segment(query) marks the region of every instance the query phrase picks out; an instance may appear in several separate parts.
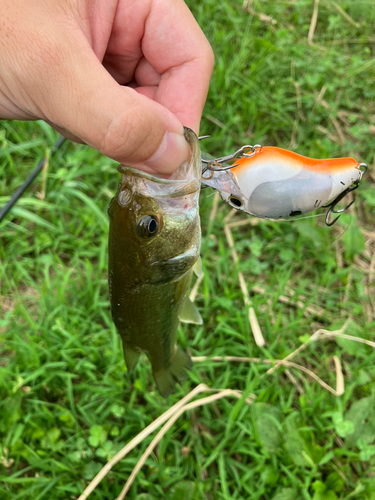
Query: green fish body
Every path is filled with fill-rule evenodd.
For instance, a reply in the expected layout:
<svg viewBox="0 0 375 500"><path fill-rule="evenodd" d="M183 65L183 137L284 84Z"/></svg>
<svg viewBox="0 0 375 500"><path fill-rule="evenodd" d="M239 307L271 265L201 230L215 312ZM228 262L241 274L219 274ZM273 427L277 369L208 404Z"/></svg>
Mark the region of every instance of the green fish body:
<svg viewBox="0 0 375 500"><path fill-rule="evenodd" d="M122 174L122 180L108 210L110 223L109 230L109 283L112 317L123 343L125 360L129 371L134 368L142 352L146 353L152 365L152 372L161 395L166 397L173 392L176 380L181 380L192 365L190 356L176 345L177 328L180 320L201 323L201 318L187 297L194 265L199 258L201 235L199 212L199 201L201 166L199 143L195 133L185 128L185 137L191 147L191 158L189 162L184 162L169 179L164 179L121 165L117 168Z"/></svg>

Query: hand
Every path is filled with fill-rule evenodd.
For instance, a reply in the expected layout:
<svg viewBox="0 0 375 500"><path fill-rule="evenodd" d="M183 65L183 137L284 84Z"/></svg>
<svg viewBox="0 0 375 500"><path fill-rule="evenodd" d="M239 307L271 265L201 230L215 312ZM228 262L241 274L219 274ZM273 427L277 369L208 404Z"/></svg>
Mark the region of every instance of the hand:
<svg viewBox="0 0 375 500"><path fill-rule="evenodd" d="M43 119L66 137L89 145L115 160L150 172L171 173L189 156L188 146L183 136L183 125L190 127L197 133L213 66L213 55L210 46L183 0L32 0L0 0L0 118L7 119L30 120Z"/></svg>

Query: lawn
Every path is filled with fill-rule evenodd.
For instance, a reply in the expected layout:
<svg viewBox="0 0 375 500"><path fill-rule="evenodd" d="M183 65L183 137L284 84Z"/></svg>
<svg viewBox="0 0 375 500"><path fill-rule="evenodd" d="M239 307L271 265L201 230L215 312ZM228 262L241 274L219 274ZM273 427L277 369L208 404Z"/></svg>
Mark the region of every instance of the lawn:
<svg viewBox="0 0 375 500"><path fill-rule="evenodd" d="M87 147L66 142L51 159L48 153L59 136L43 123L2 122L0 129L0 208L43 157L50 158L43 172L0 225L0 500L77 500L92 479L113 456L153 421L202 382L212 389L229 389L227 397L184 412L154 449L132 483L127 498L141 500L233 500L301 500L375 500L375 163L375 2L368 1L258 0L188 0L188 4L215 50L216 64L199 133L212 135L202 143L203 150L220 157L245 144L277 145L314 158L351 156L370 165L353 206L330 228L324 225L324 216L276 223L235 214L207 188L201 194L203 280L199 285L195 300L204 320L203 326L181 325L178 342L194 356L208 357L195 365L187 380L166 401L157 393L148 362L144 358L131 377L126 371L120 340L111 319L107 283L107 207L120 179L114 162ZM93 500L115 500L141 456L154 437L156 430L119 461L88 497ZM256 343L249 322L249 306L255 312L265 344ZM248 361L212 360L224 356L252 358ZM239 259L235 262L227 235L231 236ZM241 292L240 278L247 284L248 297ZM216 393L205 391L195 397L194 401ZM289 363L276 363L290 355Z"/></svg>

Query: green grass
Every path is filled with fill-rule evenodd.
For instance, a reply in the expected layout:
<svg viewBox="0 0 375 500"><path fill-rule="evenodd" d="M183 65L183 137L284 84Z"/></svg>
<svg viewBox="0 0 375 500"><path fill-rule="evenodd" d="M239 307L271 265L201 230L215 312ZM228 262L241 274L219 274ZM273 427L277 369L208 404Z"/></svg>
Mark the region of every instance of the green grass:
<svg viewBox="0 0 375 500"><path fill-rule="evenodd" d="M64 144L48 164L45 200L36 195L43 190L41 175L0 226L0 500L76 499L100 468L133 437L201 381L214 388L231 388L253 393L257 398L253 406L227 399L184 414L171 429L136 478L128 497L134 499L210 499L299 500L375 500L375 352L371 347L346 340L322 340L306 348L294 361L310 369L332 386L336 385L332 356L340 357L346 384L344 396L335 397L307 376L291 369L303 392L299 393L282 368L268 376L266 364L204 362L196 365L188 380L166 401L156 393L148 362L141 363L134 377L127 375L119 338L110 317L107 282L107 206L119 180L115 163L84 146ZM227 154L245 143L283 146L312 157L352 156L373 166L374 159L375 89L375 7L372 1L343 0L338 2L349 18L340 13L333 1L321 2L312 46L306 43L314 4L309 0L252 1L254 11L272 17L273 22L248 13L240 0L208 0L188 3L214 48L216 64L200 133L213 135L202 145L210 154ZM369 269L375 254L375 196L370 174L366 176L360 188L354 210L331 229L324 226L323 218L277 223L265 221L232 229L240 261L235 267L222 228L229 208L221 202L214 223L208 222L213 200L212 191L204 190L201 197L203 277L197 300L205 325L181 327L180 344L198 356L249 356L275 360L287 356L319 328L338 329L351 317L347 334L373 340L375 330L374 283ZM2 122L0 133L0 207L58 138L44 123ZM148 438L112 470L89 498L114 500L152 437ZM236 271L242 270L251 293L253 285L263 286L265 293L252 293L252 300L267 345L259 349L252 338ZM303 309L279 301L280 295L287 295L294 290L293 302L303 301ZM306 312L307 305L322 309L318 315Z"/></svg>

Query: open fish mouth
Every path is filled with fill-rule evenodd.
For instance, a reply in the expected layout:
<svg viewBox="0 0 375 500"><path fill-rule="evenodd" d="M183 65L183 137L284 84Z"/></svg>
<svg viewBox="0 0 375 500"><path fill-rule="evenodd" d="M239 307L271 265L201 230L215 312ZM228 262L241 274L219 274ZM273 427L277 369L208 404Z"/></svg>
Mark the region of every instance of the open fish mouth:
<svg viewBox="0 0 375 500"><path fill-rule="evenodd" d="M127 166L119 165L117 170L128 178L126 179L132 178L134 187L141 193L146 196L152 197L157 199L162 198L176 198L199 192L201 183L199 176L195 176L194 171L190 173L190 178L183 180L163 179ZM189 169L192 171L193 168Z"/></svg>
<svg viewBox="0 0 375 500"><path fill-rule="evenodd" d="M162 176L154 175L123 165L118 165L118 171L128 179L132 177L133 187L143 194L147 196L158 198L173 198L180 197L199 192L201 184L201 166L199 144L194 132L189 129L185 128L185 137L190 146L191 152L191 157L189 161L183 162L175 172L168 178L163 178Z"/></svg>

